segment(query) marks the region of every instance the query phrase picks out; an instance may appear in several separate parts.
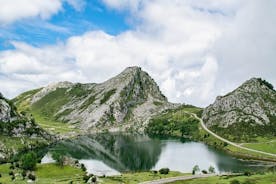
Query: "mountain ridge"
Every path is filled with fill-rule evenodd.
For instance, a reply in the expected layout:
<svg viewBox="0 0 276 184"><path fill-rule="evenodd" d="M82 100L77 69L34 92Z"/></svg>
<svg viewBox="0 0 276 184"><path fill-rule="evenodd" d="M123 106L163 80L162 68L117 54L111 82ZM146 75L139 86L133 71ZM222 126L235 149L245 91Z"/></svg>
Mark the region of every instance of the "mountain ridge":
<svg viewBox="0 0 276 184"><path fill-rule="evenodd" d="M153 115L162 111L168 108L172 108L178 105L168 102L167 98L163 95L155 81L145 72L139 67L129 67L114 77L102 83L86 83L86 84L66 82L61 82L49 85L30 94L26 91L27 95L20 95L13 100L19 107L22 110L26 110L32 113L42 116L53 116L56 121L68 123L71 126L83 130L87 130L93 132L99 129L107 129L110 131L119 131L129 129L133 129L143 131L144 125Z"/></svg>

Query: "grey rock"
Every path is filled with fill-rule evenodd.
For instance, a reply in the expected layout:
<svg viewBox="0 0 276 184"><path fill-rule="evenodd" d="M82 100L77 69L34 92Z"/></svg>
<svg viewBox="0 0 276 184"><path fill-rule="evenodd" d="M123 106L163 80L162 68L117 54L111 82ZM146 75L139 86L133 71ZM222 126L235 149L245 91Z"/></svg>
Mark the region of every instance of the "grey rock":
<svg viewBox="0 0 276 184"><path fill-rule="evenodd" d="M211 127L215 125L221 127L226 128L233 124L238 123L245 123L249 122L254 124L263 125L267 125L270 121L270 117L276 117L276 92L263 82L262 79L256 78L252 78L244 83L239 87L233 91L224 96L220 96L216 98L215 102L204 109L202 118L207 126Z"/></svg>

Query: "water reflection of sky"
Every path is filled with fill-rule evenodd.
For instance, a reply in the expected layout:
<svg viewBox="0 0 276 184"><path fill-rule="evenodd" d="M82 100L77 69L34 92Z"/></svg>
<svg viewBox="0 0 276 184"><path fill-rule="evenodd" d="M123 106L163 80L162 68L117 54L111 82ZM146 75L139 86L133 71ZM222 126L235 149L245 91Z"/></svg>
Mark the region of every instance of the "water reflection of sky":
<svg viewBox="0 0 276 184"><path fill-rule="evenodd" d="M213 153L208 150L204 144L191 142L192 143L186 143L184 144L179 142L173 141L169 141L171 142L165 142L163 148L162 146L162 151L158 161L154 167L153 168L154 170L158 170L161 168L167 167L171 170L173 170L183 172L191 172L193 167L193 166L197 165L202 169L206 169L206 170L211 166L213 166L218 172L216 157Z"/></svg>

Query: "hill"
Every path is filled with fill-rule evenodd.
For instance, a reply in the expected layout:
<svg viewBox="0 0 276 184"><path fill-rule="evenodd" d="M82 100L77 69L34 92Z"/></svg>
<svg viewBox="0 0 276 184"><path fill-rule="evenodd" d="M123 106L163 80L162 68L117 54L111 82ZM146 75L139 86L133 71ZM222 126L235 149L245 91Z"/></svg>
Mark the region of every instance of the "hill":
<svg viewBox="0 0 276 184"><path fill-rule="evenodd" d="M207 127L215 132L220 135L234 141L248 142L253 141L259 137L272 137L276 136L276 93L271 84L266 81L259 78L252 78L244 83L239 87L233 91L224 96L220 96L216 98L215 102L204 109L202 117Z"/></svg>

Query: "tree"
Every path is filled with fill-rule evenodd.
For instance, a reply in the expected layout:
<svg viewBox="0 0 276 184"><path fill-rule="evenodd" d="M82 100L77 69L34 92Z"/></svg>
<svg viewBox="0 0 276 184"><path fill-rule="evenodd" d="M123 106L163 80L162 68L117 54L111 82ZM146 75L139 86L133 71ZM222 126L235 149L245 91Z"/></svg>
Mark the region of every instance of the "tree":
<svg viewBox="0 0 276 184"><path fill-rule="evenodd" d="M215 173L215 168L212 166L211 165L208 169L209 173Z"/></svg>
<svg viewBox="0 0 276 184"><path fill-rule="evenodd" d="M60 166L63 167L64 166L65 158L64 156L59 153L55 152L51 154L53 155L52 156L55 161L56 159L56 163Z"/></svg>
<svg viewBox="0 0 276 184"><path fill-rule="evenodd" d="M200 171L200 169L198 165L195 165L193 168L192 173L195 174L195 173Z"/></svg>
<svg viewBox="0 0 276 184"><path fill-rule="evenodd" d="M30 152L26 154L24 154L21 158L21 165L22 169L27 170L34 170L36 166L37 160L37 156L34 152Z"/></svg>

